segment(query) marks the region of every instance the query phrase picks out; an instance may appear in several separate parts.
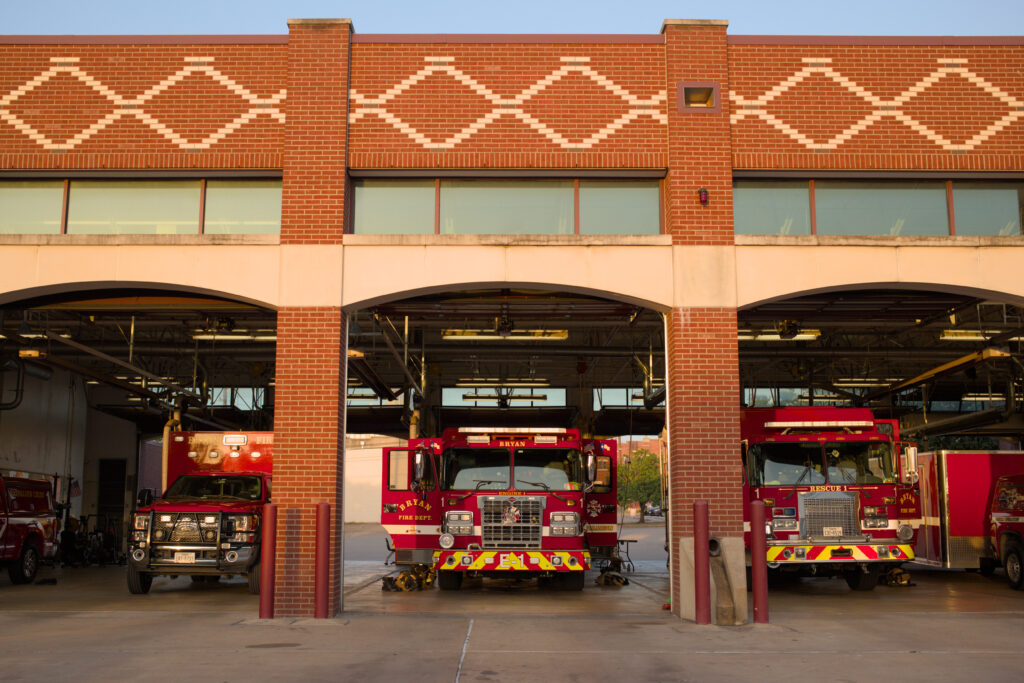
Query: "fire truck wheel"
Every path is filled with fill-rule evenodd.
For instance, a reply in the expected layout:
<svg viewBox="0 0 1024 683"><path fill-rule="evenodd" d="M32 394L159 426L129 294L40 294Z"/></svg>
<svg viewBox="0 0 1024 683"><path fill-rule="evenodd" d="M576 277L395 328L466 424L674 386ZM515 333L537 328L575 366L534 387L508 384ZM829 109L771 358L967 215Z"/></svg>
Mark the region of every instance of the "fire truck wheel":
<svg viewBox="0 0 1024 683"><path fill-rule="evenodd" d="M1024 551L1020 545L1015 543L1008 548L1004 562L1004 566L1007 579L1011 587L1016 590L1020 590L1024 589Z"/></svg>
<svg viewBox="0 0 1024 683"><path fill-rule="evenodd" d="M11 582L15 584L24 584L31 583L35 578L39 564L39 556L37 551L32 545L26 544L23 548L18 562L14 563L9 566L9 574Z"/></svg>
<svg viewBox="0 0 1024 683"><path fill-rule="evenodd" d="M867 572L862 571L858 569L845 574L846 581L850 588L855 591L872 591L878 584L881 571L881 567L870 567Z"/></svg>
<svg viewBox="0 0 1024 683"><path fill-rule="evenodd" d="M463 573L459 571L442 570L437 572L437 584L441 590L459 590L461 586L463 577Z"/></svg>
<svg viewBox="0 0 1024 683"><path fill-rule="evenodd" d="M258 560L249 571L247 575L249 591L252 594L260 594L261 570L261 564Z"/></svg>
<svg viewBox="0 0 1024 683"><path fill-rule="evenodd" d="M560 590L567 591L579 591L583 590L585 582L585 573L582 571L572 571L561 574L557 585Z"/></svg>
<svg viewBox="0 0 1024 683"><path fill-rule="evenodd" d="M130 564L127 570L127 582L130 594L144 594L148 593L152 585L153 577L150 573L140 571Z"/></svg>

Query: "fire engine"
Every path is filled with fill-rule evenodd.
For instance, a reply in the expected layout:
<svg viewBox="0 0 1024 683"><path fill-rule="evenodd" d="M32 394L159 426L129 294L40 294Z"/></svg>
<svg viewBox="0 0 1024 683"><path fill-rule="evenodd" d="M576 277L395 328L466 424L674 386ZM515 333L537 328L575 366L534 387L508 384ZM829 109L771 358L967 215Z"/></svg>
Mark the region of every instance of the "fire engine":
<svg viewBox="0 0 1024 683"><path fill-rule="evenodd" d="M1024 473L1000 477L996 482L990 514L990 540L995 557L1000 559L1010 586L1017 590L1024 589Z"/></svg>
<svg viewBox="0 0 1024 683"><path fill-rule="evenodd" d="M868 408L811 407L745 408L741 416L742 450L745 465L744 502L747 547L749 552L750 501L761 500L766 506L767 559L769 570L794 572L812 576L843 576L852 590L873 590L883 572L915 558L912 545L920 515L919 496L914 486L916 478L911 467L900 466L898 420L877 420Z"/></svg>
<svg viewBox="0 0 1024 683"><path fill-rule="evenodd" d="M0 475L0 565L6 564L11 582L17 584L31 583L35 578L41 562L52 560L57 550L57 522L53 499L52 483L44 480Z"/></svg>
<svg viewBox="0 0 1024 683"><path fill-rule="evenodd" d="M406 447L383 450L382 523L392 539L397 564L430 566L437 571L437 583L442 590L459 590L465 576L538 578L567 590L583 589L584 575L594 561L617 559L616 500L616 442L582 437L578 430L551 428L463 428L446 429L440 438L412 438Z"/></svg>
<svg viewBox="0 0 1024 683"><path fill-rule="evenodd" d="M134 594L147 594L155 576L190 575L193 581L218 581L222 576L247 575L250 593L258 593L260 580L260 521L262 506L270 501L273 433L171 432L167 456L168 479L173 481L160 499L153 500L150 491L140 492L138 511L134 514L130 538L127 580L129 591Z"/></svg>
<svg viewBox="0 0 1024 683"><path fill-rule="evenodd" d="M1020 517L1020 507L1014 515L1012 509L1011 486L1005 485L997 495L997 481L1000 476L1024 473L1024 451L990 451L940 450L917 454L917 467L920 478L922 502L922 524L915 548L918 563L939 567L978 570L985 574L992 573L1015 543L1013 519ZM1000 497L1007 506L999 510ZM1017 524L1018 539L1021 525Z"/></svg>

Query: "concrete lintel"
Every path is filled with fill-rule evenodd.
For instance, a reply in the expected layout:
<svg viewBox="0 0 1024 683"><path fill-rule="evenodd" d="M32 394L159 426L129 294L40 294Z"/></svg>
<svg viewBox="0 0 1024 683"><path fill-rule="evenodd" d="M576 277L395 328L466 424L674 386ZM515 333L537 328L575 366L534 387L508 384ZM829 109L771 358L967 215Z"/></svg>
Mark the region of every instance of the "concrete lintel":
<svg viewBox="0 0 1024 683"><path fill-rule="evenodd" d="M728 20L700 19L665 19L661 29L661 33L665 33L668 28L677 27L703 27L707 28L720 27L727 27L729 23Z"/></svg>

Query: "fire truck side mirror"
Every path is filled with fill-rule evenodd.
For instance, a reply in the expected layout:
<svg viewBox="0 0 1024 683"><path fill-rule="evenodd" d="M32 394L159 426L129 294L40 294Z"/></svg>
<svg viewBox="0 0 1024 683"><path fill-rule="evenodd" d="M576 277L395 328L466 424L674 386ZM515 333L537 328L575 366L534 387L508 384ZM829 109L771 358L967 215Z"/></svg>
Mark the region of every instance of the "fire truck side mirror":
<svg viewBox="0 0 1024 683"><path fill-rule="evenodd" d="M413 478L416 483L422 482L424 478L425 468L425 462L424 453L418 449L414 454L413 473Z"/></svg>
<svg viewBox="0 0 1024 683"><path fill-rule="evenodd" d="M587 456L587 481L591 483L595 481L597 474L597 457L592 453Z"/></svg>
<svg viewBox="0 0 1024 683"><path fill-rule="evenodd" d="M918 452L916 447L911 446L904 449L904 464L905 468L904 475L904 482L911 484L916 483L918 478L917 471L917 456Z"/></svg>
<svg viewBox="0 0 1024 683"><path fill-rule="evenodd" d="M142 489L137 496L137 501L138 507L148 507L153 501L153 493L151 489Z"/></svg>

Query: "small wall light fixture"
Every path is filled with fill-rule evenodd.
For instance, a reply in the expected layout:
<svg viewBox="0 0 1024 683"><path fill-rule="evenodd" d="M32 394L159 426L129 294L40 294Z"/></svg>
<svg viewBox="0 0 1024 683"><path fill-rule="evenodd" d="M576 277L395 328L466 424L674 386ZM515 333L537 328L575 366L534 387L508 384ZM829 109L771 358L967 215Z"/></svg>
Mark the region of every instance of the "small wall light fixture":
<svg viewBox="0 0 1024 683"><path fill-rule="evenodd" d="M697 191L699 201L702 206L707 206L709 203L709 192L706 188L702 187Z"/></svg>

